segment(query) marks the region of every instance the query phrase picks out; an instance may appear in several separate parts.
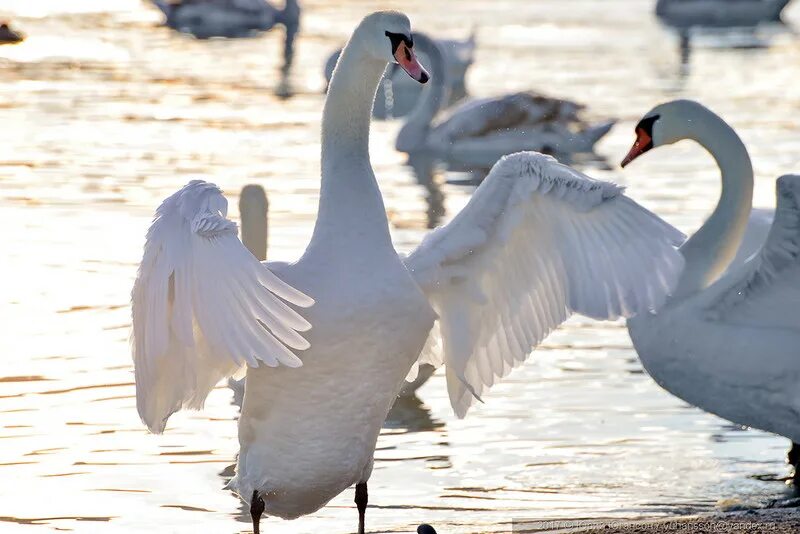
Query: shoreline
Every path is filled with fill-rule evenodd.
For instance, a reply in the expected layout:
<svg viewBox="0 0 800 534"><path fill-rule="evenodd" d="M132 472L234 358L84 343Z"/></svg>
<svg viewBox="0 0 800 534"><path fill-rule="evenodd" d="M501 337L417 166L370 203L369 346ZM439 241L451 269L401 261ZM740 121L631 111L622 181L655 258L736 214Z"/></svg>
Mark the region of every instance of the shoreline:
<svg viewBox="0 0 800 534"><path fill-rule="evenodd" d="M558 521L528 521L513 527L513 534L648 534L664 532L677 532L689 534L703 534L722 533L727 534L767 532L771 534L791 534L800 532L800 508L767 508L724 512L713 512L705 514L636 520L621 520L602 522L582 526L568 525L569 521L562 521L563 527L557 526Z"/></svg>

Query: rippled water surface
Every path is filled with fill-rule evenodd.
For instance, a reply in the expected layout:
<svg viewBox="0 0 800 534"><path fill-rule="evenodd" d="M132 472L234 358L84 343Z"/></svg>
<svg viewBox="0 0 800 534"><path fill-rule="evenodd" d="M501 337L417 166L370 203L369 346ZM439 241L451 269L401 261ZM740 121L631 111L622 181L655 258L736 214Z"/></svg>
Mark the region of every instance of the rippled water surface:
<svg viewBox="0 0 800 534"><path fill-rule="evenodd" d="M128 342L128 297L150 216L160 199L198 175L221 185L235 208L239 188L252 181L267 187L271 202L270 259L296 259L311 232L318 192L318 143L323 59L376 2L308 0L292 83L298 94L286 102L275 97L281 32L251 40L197 42L159 27L160 14L139 0L0 0L0 16L10 16L30 37L22 46L0 47L0 455L0 531L151 532L249 532L248 518L237 498L223 489L237 450L235 410L228 389L214 390L203 413L179 413L164 436L147 435L137 417ZM451 415L441 375L420 390L420 400L399 407L379 439L367 521L372 532L411 532L421 520L436 524L442 533L508 532L513 518L564 519L652 516L704 510L727 498L758 502L787 494L783 483L767 480L785 475L786 440L730 426L665 394L643 373L622 324L599 324L577 318L551 336L528 363L492 390L464 421ZM529 87L586 102L591 115L621 119L598 150L612 162L619 161L632 140L632 124L654 103L683 95L701 99L729 119L750 147L757 176L757 205L772 206L775 176L800 169L800 43L791 28L728 39L701 36L686 65L681 64L676 39L651 17L652 2L631 0L403 1L380 2L409 12L416 27L459 38L476 25L480 51L468 81L475 96ZM591 173L629 185L629 193L687 232L695 229L710 210L719 186L711 159L689 143L654 153L624 172L594 164ZM400 249L409 250L425 235L427 219L426 193L392 147L397 123L379 123L373 127L372 157ZM314 515L292 522L267 519L265 532L353 532L357 520L350 489ZM446 220L468 200L468 188L444 185ZM800 5L786 17L800 24Z"/></svg>

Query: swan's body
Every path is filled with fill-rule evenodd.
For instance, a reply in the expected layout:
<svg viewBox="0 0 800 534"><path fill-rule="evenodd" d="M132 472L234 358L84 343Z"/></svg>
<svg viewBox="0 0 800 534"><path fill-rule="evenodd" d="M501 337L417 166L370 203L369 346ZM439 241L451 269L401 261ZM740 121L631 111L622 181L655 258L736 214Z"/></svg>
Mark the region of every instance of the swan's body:
<svg viewBox="0 0 800 534"><path fill-rule="evenodd" d="M435 118L446 98L448 87L434 76L431 85L423 91L420 103L408 117L397 138L396 149L410 154L431 153L454 170L487 170L505 154L526 150L531 150L555 155L562 159L568 159L572 154L591 152L596 142L610 130L614 120L592 125L586 123L578 116L583 106L573 102L549 97L529 91L469 101L454 108L436 123ZM435 74L443 69L443 54L434 50L430 56L432 69Z"/></svg>
<svg viewBox="0 0 800 534"><path fill-rule="evenodd" d="M768 22L780 22L781 13L791 0L658 0L656 7L656 13L659 18L671 26L685 28L696 26L703 27L725 28L736 27L749 27Z"/></svg>
<svg viewBox="0 0 800 534"><path fill-rule="evenodd" d="M240 453L236 476L230 486L242 496L249 496L256 490L266 495L266 512L286 519L314 512L348 487L367 480L371 473L374 449L382 424L410 369L420 353L436 317L428 301L392 248L388 246L356 265L331 266L329 254L324 251L305 255L298 263L277 274L288 282L315 296L315 306L305 315L314 327L308 338L313 347L303 353L303 366L297 369L252 369L248 371L240 427Z"/></svg>
<svg viewBox="0 0 800 534"><path fill-rule="evenodd" d="M300 10L297 0L287 0L284 9L279 9L264 0L151 0L163 12L166 18L165 24L173 29L203 39L218 37L236 38L250 36L258 32L268 31L278 24L284 25L292 36L298 30Z"/></svg>
<svg viewBox="0 0 800 534"><path fill-rule="evenodd" d="M150 231L133 294L134 340L138 404L143 421L154 431L162 431L168 417L182 407L199 407L216 382L248 365L244 400L239 425L240 455L230 487L249 503L257 532L261 512L290 519L316 510L354 483L362 533L375 445L383 421L415 362L445 364L451 405L462 417L474 400L499 377L524 360L537 343L574 311L598 318L627 316L660 306L683 264L674 245L683 235L625 196L618 186L588 178L538 153L520 153L499 162L465 207L448 225L434 230L410 256L401 259L392 245L383 201L369 161L368 146L372 99L387 62L394 60L413 78L424 83L429 77L413 56L409 19L397 12L379 12L368 16L357 26L335 69L322 119L322 180L317 224L307 250L296 263L258 263L235 238L235 226L224 218L224 200L215 186L195 181L164 202ZM278 298L311 308L300 313L280 304ZM430 350L441 337L442 354Z"/></svg>
<svg viewBox="0 0 800 534"><path fill-rule="evenodd" d="M266 260L268 215L268 201L264 189L257 185L248 185L243 188L240 194L239 208L241 231L241 241L255 257L261 261ZM435 369L431 364L422 364L414 380L404 383L398 397L412 397L418 388L427 381L433 373ZM236 380L232 378L227 382L234 395L234 404L241 408L244 399L245 379Z"/></svg>
<svg viewBox="0 0 800 534"><path fill-rule="evenodd" d="M747 227L752 197L753 173L745 147L730 127L710 111L693 102L677 101L657 107L645 117L659 117L643 130L654 147L685 138L694 139L710 151L721 167L723 187L719 204L707 222L680 248L687 262L675 294L658 313L641 315L628 321L629 332L645 369L665 389L689 403L736 423L783 435L797 442L800 438L800 395L797 390L800 371L800 176L784 176L777 181L778 204L769 233L758 253L742 264L731 264ZM760 227L769 214L761 212L756 219ZM759 230L751 224L751 233L758 234ZM739 257L748 253L743 246Z"/></svg>
<svg viewBox="0 0 800 534"><path fill-rule="evenodd" d="M443 57L445 67L443 74L447 89L443 107L448 107L467 97L466 74L473 62L476 44L474 33L465 40L418 38L421 33L415 32L417 51L424 64L430 65L431 47L438 48ZM378 86L373 111L373 117L380 120L407 116L414 108L423 92L418 84L412 81L397 68L391 68ZM324 72L328 84L341 52L340 48L330 55L325 64Z"/></svg>
<svg viewBox="0 0 800 534"><path fill-rule="evenodd" d="M753 208L749 217L747 225L742 240L735 257L729 265L728 270L734 269L748 260L752 256L760 251L766 240L774 219L775 211L770 209Z"/></svg>

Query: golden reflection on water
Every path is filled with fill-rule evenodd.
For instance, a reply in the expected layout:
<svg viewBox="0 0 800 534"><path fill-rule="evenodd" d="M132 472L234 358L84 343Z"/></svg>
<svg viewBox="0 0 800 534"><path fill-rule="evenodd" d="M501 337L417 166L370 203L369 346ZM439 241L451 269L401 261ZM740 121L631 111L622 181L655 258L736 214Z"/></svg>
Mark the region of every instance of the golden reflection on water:
<svg viewBox="0 0 800 534"><path fill-rule="evenodd" d="M237 450L234 406L228 389L214 390L204 412L178 414L163 437L147 435L136 415L128 343L128 297L149 219L160 200L193 177L202 176L224 187L234 213L239 189L255 181L269 190L271 211L270 259L293 259L301 253L314 221L318 188L318 140L323 61L374 2L339 3L307 0L292 82L298 94L287 102L276 98L279 34L250 40L197 42L158 27L159 13L139 0L90 1L3 0L0 16L10 16L30 37L23 45L0 48L0 274L0 353L0 532L28 532L33 525L74 532L248 532L248 514L233 495L223 490ZM735 428L686 406L659 390L641 370L622 324L600 325L576 318L547 341L528 365L509 376L462 422L451 416L441 376L434 377L420 392L421 400L397 406L378 444L368 520L372 532L412 532L420 521L435 523L443 533L508 532L511 519L626 517L706 509L722 497L765 499L783 493L782 484L752 479L751 474L782 475L785 440ZM800 44L788 33L768 37L772 47L732 51L702 43L682 70L675 39L652 20L649 3L626 0L460 2L381 1L381 6L407 10L416 26L463 38L478 23L479 52L468 83L478 96L531 87L590 103L590 114L619 117L622 123L601 143L600 152L616 163L632 141L632 123L654 103L678 96L698 97L731 120L751 149L757 175L757 205L772 205L775 176L800 168L800 139L795 118L800 107ZM593 168L594 175L626 183L635 197L689 232L708 214L718 187L711 162L699 148L683 143L643 159L624 173ZM372 153L399 249L408 250L420 240L434 210L424 200L431 192L416 181L392 146L397 124L379 122L373 126ZM348 491L315 515L292 522L267 520L266 532L352 532L357 516ZM444 211L452 216L468 199L468 189L447 185L441 189Z"/></svg>

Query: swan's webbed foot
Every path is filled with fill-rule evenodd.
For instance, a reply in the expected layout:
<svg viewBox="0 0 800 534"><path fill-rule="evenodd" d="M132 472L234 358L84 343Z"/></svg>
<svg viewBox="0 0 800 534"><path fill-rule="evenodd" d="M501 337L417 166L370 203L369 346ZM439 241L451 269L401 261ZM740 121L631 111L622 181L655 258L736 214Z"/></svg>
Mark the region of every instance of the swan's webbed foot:
<svg viewBox="0 0 800 534"><path fill-rule="evenodd" d="M253 522L254 534L260 534L260 520L263 513L265 509L265 502L258 494L257 490L253 492L251 500L251 505L250 509L251 517Z"/></svg>
<svg viewBox="0 0 800 534"><path fill-rule="evenodd" d="M355 497L354 501L357 507L359 515L359 521L358 534L365 534L365 512L367 507L368 499L367 482L361 482L356 485L355 490Z"/></svg>

